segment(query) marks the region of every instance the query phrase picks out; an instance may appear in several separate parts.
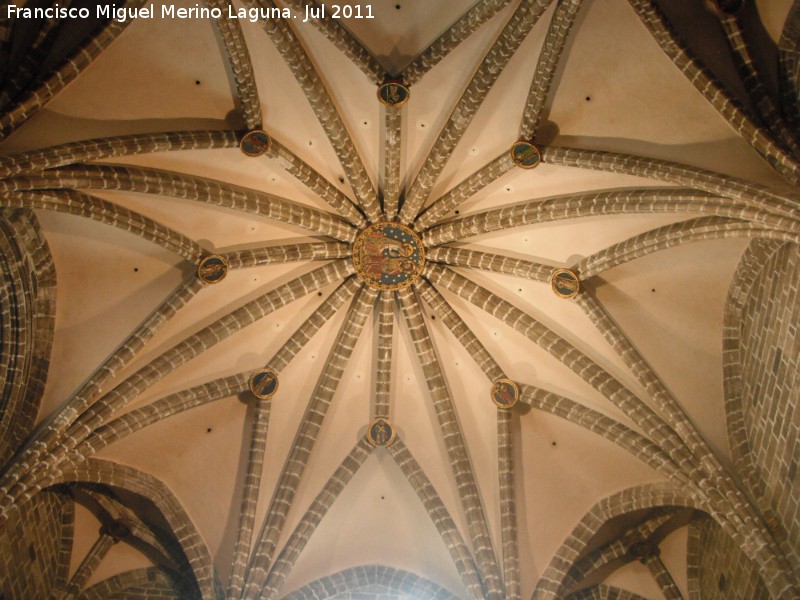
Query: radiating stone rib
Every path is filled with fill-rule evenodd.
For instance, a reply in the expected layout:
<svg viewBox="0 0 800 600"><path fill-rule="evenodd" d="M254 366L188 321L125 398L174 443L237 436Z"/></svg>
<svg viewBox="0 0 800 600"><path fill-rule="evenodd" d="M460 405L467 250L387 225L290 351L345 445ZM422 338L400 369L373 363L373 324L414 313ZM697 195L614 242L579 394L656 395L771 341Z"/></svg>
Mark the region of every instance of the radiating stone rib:
<svg viewBox="0 0 800 600"><path fill-rule="evenodd" d="M520 140L533 140L538 129L559 63L583 0L566 0L557 3L536 67L523 114L518 136Z"/></svg>
<svg viewBox="0 0 800 600"><path fill-rule="evenodd" d="M436 289L426 279L418 279L413 285L424 302L435 312L484 373L490 383L506 376L494 358L460 316ZM486 400L489 401L489 386L487 386Z"/></svg>
<svg viewBox="0 0 800 600"><path fill-rule="evenodd" d="M703 65L682 45L653 0L628 0L646 27L664 52L695 87L741 137L766 159L782 176L795 185L800 184L800 165L771 139L768 132L754 123L750 117L741 109L722 86L711 76Z"/></svg>
<svg viewBox="0 0 800 600"><path fill-rule="evenodd" d="M229 313L196 333L191 335L138 370L82 413L62 436L59 445L52 447L46 457L38 456L38 461L27 465L28 474L35 479L43 477L71 450L99 427L108 422L115 413L144 391L169 373L219 342L247 326L295 300L329 284L344 278L352 273L352 264L345 260L338 260L298 277ZM28 486L25 481L8 482L5 476L0 491L0 509L5 509L5 502L13 499L15 492ZM35 463L37 473L29 473Z"/></svg>
<svg viewBox="0 0 800 600"><path fill-rule="evenodd" d="M265 454L271 404L271 398L262 399L256 398L247 463L238 522L237 537L234 547L229 585L226 596L227 600L235 600L241 592L244 582L244 575L249 555L252 538Z"/></svg>
<svg viewBox="0 0 800 600"><path fill-rule="evenodd" d="M427 260L452 266L472 268L491 272L511 275L545 283L549 283L554 267L520 259L462 248L447 246L439 246L429 250L426 256Z"/></svg>
<svg viewBox="0 0 800 600"><path fill-rule="evenodd" d="M338 242L314 242L310 243L289 244L246 250L240 250L227 252L223 251L216 252L225 258L230 269L247 268L266 265L303 261L314 261L347 258L351 254L350 245Z"/></svg>
<svg viewBox="0 0 800 600"><path fill-rule="evenodd" d="M101 532L98 538L91 547L78 566L69 583L66 589L58 600L74 600L80 593L83 588L114 544L114 540L111 535Z"/></svg>
<svg viewBox="0 0 800 600"><path fill-rule="evenodd" d="M517 417L511 410L497 409L498 465L502 551L502 559L505 599L510 600L519 600L521 593L519 562L518 531L515 492L513 427Z"/></svg>
<svg viewBox="0 0 800 600"><path fill-rule="evenodd" d="M463 506L478 567L488 598L502 597L502 581L477 484L461 430L447 385L418 301L410 288L397 291L397 297L429 390L458 489L458 494Z"/></svg>
<svg viewBox="0 0 800 600"><path fill-rule="evenodd" d="M127 19L123 22L112 19L108 24L89 40L83 44L39 87L31 92L20 102L0 118L0 141L6 138L41 109L72 81L100 55L104 49L114 41L132 21ZM132 7L142 6L146 0L127 0L127 6Z"/></svg>
<svg viewBox="0 0 800 600"><path fill-rule="evenodd" d="M100 159L149 153L209 149L236 148L240 142L235 131L178 131L174 132L121 136L74 142L44 149L0 157L0 177L8 177L23 173L34 174L39 171Z"/></svg>
<svg viewBox="0 0 800 600"><path fill-rule="evenodd" d="M780 106L791 130L795 132L800 131L800 97L797 92L800 88L800 1L795 0L792 5L787 16L778 44L778 59L779 63L778 74L779 91L781 96Z"/></svg>
<svg viewBox="0 0 800 600"><path fill-rule="evenodd" d="M800 241L800 236L781 232L771 231L747 222L720 217L702 217L675 223L639 234L600 251L581 260L574 268L585 280L609 269L658 251L700 241L734 237L760 237L793 241Z"/></svg>
<svg viewBox="0 0 800 600"><path fill-rule="evenodd" d="M273 567L270 572L263 589L258 597L267 600L272 600L278 596L286 579L290 575L295 564L318 526L336 500L352 478L371 454L374 448L364 436L357 443L326 483L314 500L298 524L284 547L278 556Z"/></svg>
<svg viewBox="0 0 800 600"><path fill-rule="evenodd" d="M665 564L657 554L651 554L646 557L643 562L653 576L666 600L685 600L675 581L669 572Z"/></svg>
<svg viewBox="0 0 800 600"><path fill-rule="evenodd" d="M515 166L508 151L506 151L485 165L434 202L417 217L414 226L417 231L424 231L442 219L464 202L497 179L512 170Z"/></svg>
<svg viewBox="0 0 800 600"><path fill-rule="evenodd" d="M400 172L401 164L402 130L402 107L386 106L381 109L384 113L384 130L385 140L383 146L384 157L383 164L383 180L382 184L383 198L383 212L385 219L392 220L396 217L398 212L401 176Z"/></svg>
<svg viewBox="0 0 800 600"><path fill-rule="evenodd" d="M508 5L513 0L478 0L473 7L455 22L404 69L401 76L406 85L413 85L476 30Z"/></svg>
<svg viewBox="0 0 800 600"><path fill-rule="evenodd" d="M371 52L364 46L343 26L341 21L332 18L330 4L323 18L314 18L309 21L320 31L376 85L381 84L387 76L386 72ZM317 8L321 3L316 0L287 0L286 4L293 8L301 15L305 15L306 6ZM366 11L361 15L366 18Z"/></svg>
<svg viewBox="0 0 800 600"><path fill-rule="evenodd" d="M772 134L785 150L797 160L800 155L800 147L796 138L785 122L778 107L767 90L764 77L752 56L738 17L734 15L720 19L726 34L744 88L747 92L761 122Z"/></svg>
<svg viewBox="0 0 800 600"><path fill-rule="evenodd" d="M71 214L91 219L117 228L121 230L138 236L180 256L191 262L197 263L206 252L197 242L141 214L93 196L72 190L55 190L42 192L37 191L9 194L0 194L0 208L27 208Z"/></svg>
<svg viewBox="0 0 800 600"><path fill-rule="evenodd" d="M130 191L199 201L275 220L300 227L347 242L354 241L355 229L339 217L270 194L236 186L214 180L165 171L137 168L84 165L46 171L32 175L0 180L0 192L52 188L73 188Z"/></svg>
<svg viewBox="0 0 800 600"><path fill-rule="evenodd" d="M542 149L542 159L545 163L632 175L663 181L708 192L714 195L723 196L789 219L797 223L800 204L800 196L794 192L789 194L775 191L761 185L748 183L734 177L663 160L602 151L586 150L564 147L549 146Z"/></svg>
<svg viewBox="0 0 800 600"><path fill-rule="evenodd" d="M366 226L366 221L363 215L349 198L304 161L275 139L271 137L271 143L266 155L276 160L277 163L289 173L324 200L354 226L360 228Z"/></svg>
<svg viewBox="0 0 800 600"><path fill-rule="evenodd" d="M458 573L470 597L474 600L486 600L480 577L473 559L464 541L447 509L423 470L399 436L388 449L392 457L421 501L449 552Z"/></svg>
<svg viewBox="0 0 800 600"><path fill-rule="evenodd" d="M648 189L579 194L548 199L538 199L497 209L492 209L472 214L435 226L423 234L423 242L429 247L460 241L473 236L529 225L554 221L605 215L651 213L663 214L676 213L702 213L752 221L773 229L792 232L800 232L800 220L787 217L778 217L738 202L701 192L676 188L652 188Z"/></svg>
<svg viewBox="0 0 800 600"><path fill-rule="evenodd" d="M395 305L393 292L383 291L380 295L378 306L378 325L377 332L375 401L373 418L389 418L391 394L391 380Z"/></svg>
<svg viewBox="0 0 800 600"><path fill-rule="evenodd" d="M296 492L329 406L348 361L377 295L377 291L363 286L356 294L314 390L282 473L252 554L245 580L244 597L249 598L258 597L266 579L279 538L284 526Z"/></svg>
<svg viewBox="0 0 800 600"><path fill-rule="evenodd" d="M533 318L491 292L447 268L429 262L424 273L432 283L457 294L511 327L535 343L562 363L606 397L639 425L648 437L660 445L675 458L686 463L687 468L694 468L694 460L676 433L646 405L615 378L580 351Z"/></svg>
<svg viewBox="0 0 800 600"><path fill-rule="evenodd" d="M41 431L29 446L10 464L0 480L0 502L11 497L10 490L37 465L52 448L66 430L102 392L105 385L138 354L147 342L201 289L202 285L198 278L193 275L188 279L181 283L133 332L104 362L89 378L50 422Z"/></svg>
<svg viewBox="0 0 800 600"><path fill-rule="evenodd" d="M552 1L553 0L522 0L506 26L486 56L453 110L410 187L399 215L401 223L410 223L415 219L426 200L432 187L486 96L512 56Z"/></svg>
<svg viewBox="0 0 800 600"><path fill-rule="evenodd" d="M327 135L358 200L368 219L373 222L380 220L380 208L376 194L362 161L348 132L330 96L317 71L294 33L283 18L261 19L260 24L272 41L293 73ZM272 0L243 0L247 6L271 9L275 7Z"/></svg>
<svg viewBox="0 0 800 600"><path fill-rule="evenodd" d="M225 49L229 65L231 69L241 110L248 129L254 129L261 127L262 117L260 101L254 71L244 35L238 19L227 18L228 8L232 6L230 0L205 0L208 5L222 10L223 17L214 21Z"/></svg>

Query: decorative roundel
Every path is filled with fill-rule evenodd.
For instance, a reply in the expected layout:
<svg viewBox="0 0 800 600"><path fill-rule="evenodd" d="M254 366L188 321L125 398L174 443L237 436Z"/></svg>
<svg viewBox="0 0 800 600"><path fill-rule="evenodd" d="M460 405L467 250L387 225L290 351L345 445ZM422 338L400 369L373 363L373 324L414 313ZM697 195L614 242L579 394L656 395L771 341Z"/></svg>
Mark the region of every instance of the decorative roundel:
<svg viewBox="0 0 800 600"><path fill-rule="evenodd" d="M368 440L373 446L384 447L391 445L395 439L396 433L393 427L389 421L382 418L378 418L373 421L368 428L367 435Z"/></svg>
<svg viewBox="0 0 800 600"><path fill-rule="evenodd" d="M746 0L706 0L705 3L708 9L715 13L722 18L735 15L741 10Z"/></svg>
<svg viewBox="0 0 800 600"><path fill-rule="evenodd" d="M538 166L541 161L541 153L537 146L531 143L524 141L517 141L512 147L510 153L512 159L516 166L526 169L532 169Z"/></svg>
<svg viewBox="0 0 800 600"><path fill-rule="evenodd" d="M110 536L113 540L116 543L127 538L131 535L131 526L124 520L118 519L106 524L101 527L101 534Z"/></svg>
<svg viewBox="0 0 800 600"><path fill-rule="evenodd" d="M279 384L277 374L270 369L265 368L258 371L251 376L249 383L249 387L252 393L259 399L267 399L274 395L278 388Z"/></svg>
<svg viewBox="0 0 800 600"><path fill-rule="evenodd" d="M505 378L501 378L494 382L491 389L491 399L499 408L509 410L518 402L520 395L520 391L518 385L512 380Z"/></svg>
<svg viewBox="0 0 800 600"><path fill-rule="evenodd" d="M410 96L410 92L408 88L400 83L396 82L387 82L380 86L377 93L379 101L383 104L390 107L398 107L406 103Z"/></svg>
<svg viewBox="0 0 800 600"><path fill-rule="evenodd" d="M197 274L201 281L207 284L214 284L218 283L224 279L227 273L228 267L226 260L222 256L216 255L211 255L203 258L198 267Z"/></svg>
<svg viewBox="0 0 800 600"><path fill-rule="evenodd" d="M269 149L271 145L271 138L265 131L258 129L246 133L240 142L240 150L246 155L252 157L257 157L266 153Z"/></svg>
<svg viewBox="0 0 800 600"><path fill-rule="evenodd" d="M570 299L576 297L580 289L580 281L577 274L568 269L559 269L554 271L551 280L551 286L555 294L564 299Z"/></svg>
<svg viewBox="0 0 800 600"><path fill-rule="evenodd" d="M353 245L353 263L357 275L372 288L383 290L396 290L409 286L423 271L425 261L424 248L418 235L408 227L395 222L381 222L369 226L360 232Z"/></svg>

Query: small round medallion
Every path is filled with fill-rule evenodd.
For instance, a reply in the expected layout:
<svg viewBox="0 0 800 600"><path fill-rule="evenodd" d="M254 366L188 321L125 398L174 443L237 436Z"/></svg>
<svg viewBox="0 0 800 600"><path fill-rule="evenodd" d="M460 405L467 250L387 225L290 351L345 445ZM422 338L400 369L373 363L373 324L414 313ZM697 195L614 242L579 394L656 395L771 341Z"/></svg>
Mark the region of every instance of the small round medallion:
<svg viewBox="0 0 800 600"><path fill-rule="evenodd" d="M382 418L378 418L371 423L368 429L367 434L368 441L373 445L379 447L385 447L391 445L396 437L396 433L393 427L388 420Z"/></svg>
<svg viewBox="0 0 800 600"><path fill-rule="evenodd" d="M276 373L270 369L265 368L258 371L251 376L249 383L249 387L252 393L259 399L267 399L274 395L278 387L278 379Z"/></svg>
<svg viewBox="0 0 800 600"><path fill-rule="evenodd" d="M216 255L211 255L202 259L197 270L197 274L201 281L207 284L214 284L218 283L224 279L227 273L228 266L226 261L222 256Z"/></svg>
<svg viewBox="0 0 800 600"><path fill-rule="evenodd" d="M406 287L416 280L423 270L425 261L424 248L418 235L407 227L395 222L381 222L369 226L360 233L353 244L353 262L355 270L359 277L372 288L383 290L396 290Z"/></svg>
<svg viewBox="0 0 800 600"><path fill-rule="evenodd" d="M505 377L494 382L491 389L491 399L499 408L507 410L512 408L518 402L520 395L520 391L518 385L513 381Z"/></svg>
<svg viewBox="0 0 800 600"><path fill-rule="evenodd" d="M742 8L744 4L744 0L706 0L705 3L708 9L717 14L718 17L725 18L737 14Z"/></svg>
<svg viewBox="0 0 800 600"><path fill-rule="evenodd" d="M512 159L516 166L526 169L532 169L538 166L541 161L541 154L538 148L533 144L523 141L518 141L513 145L510 153Z"/></svg>
<svg viewBox="0 0 800 600"><path fill-rule="evenodd" d="M570 299L575 297L580 290L580 281L576 273L567 269L559 269L553 272L551 279L551 287L556 295L565 299Z"/></svg>
<svg viewBox="0 0 800 600"><path fill-rule="evenodd" d="M271 143L271 138L264 130L253 130L244 135L240 143L240 150L246 155L252 157L257 157L263 155L269 150Z"/></svg>
<svg viewBox="0 0 800 600"><path fill-rule="evenodd" d="M377 93L379 101L383 104L390 107L398 107L406 103L410 96L410 92L407 87L397 82L387 82L380 86Z"/></svg>

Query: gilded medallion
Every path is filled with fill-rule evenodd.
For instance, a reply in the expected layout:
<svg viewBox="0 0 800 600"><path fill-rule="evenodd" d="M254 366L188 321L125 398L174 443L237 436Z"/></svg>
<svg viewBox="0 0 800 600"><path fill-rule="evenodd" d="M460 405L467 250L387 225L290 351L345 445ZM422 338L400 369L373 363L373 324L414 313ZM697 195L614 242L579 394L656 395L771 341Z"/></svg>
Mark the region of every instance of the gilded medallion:
<svg viewBox="0 0 800 600"><path fill-rule="evenodd" d="M398 107L406 103L410 97L410 93L407 87L397 82L387 82L380 86L377 93L380 102L385 105L391 107Z"/></svg>
<svg viewBox="0 0 800 600"><path fill-rule="evenodd" d="M198 267L197 274L201 281L207 284L214 284L218 283L224 279L227 273L228 266L226 261L222 256L216 255L211 255L203 258Z"/></svg>
<svg viewBox="0 0 800 600"><path fill-rule="evenodd" d="M523 141L518 141L513 145L510 153L512 159L516 166L526 169L532 169L539 165L541 161L541 154L538 148L533 144Z"/></svg>
<svg viewBox="0 0 800 600"><path fill-rule="evenodd" d="M251 376L249 383L250 390L258 399L266 399L274 395L278 387L278 381L277 374L270 369L265 368L258 371Z"/></svg>
<svg viewBox="0 0 800 600"><path fill-rule="evenodd" d="M257 157L263 155L269 150L271 143L271 139L265 131L257 129L246 133L240 142L240 150L246 155L252 157Z"/></svg>
<svg viewBox="0 0 800 600"><path fill-rule="evenodd" d="M388 419L378 418L371 423L367 431L367 437L369 442L374 446L383 447L391 445L397 435Z"/></svg>
<svg viewBox="0 0 800 600"><path fill-rule="evenodd" d="M580 289L580 281L576 273L567 269L559 269L553 272L551 279L551 286L554 292L561 298L568 299L575 297L578 293Z"/></svg>
<svg viewBox="0 0 800 600"><path fill-rule="evenodd" d="M406 226L392 222L381 222L369 226L360 233L353 244L353 262L355 270L359 277L372 288L383 290L395 290L405 288L418 278L425 265L424 248L418 235Z"/></svg>
<svg viewBox="0 0 800 600"><path fill-rule="evenodd" d="M513 381L505 377L494 382L491 389L491 399L499 408L507 410L512 408L518 402L520 395L520 391L518 385Z"/></svg>

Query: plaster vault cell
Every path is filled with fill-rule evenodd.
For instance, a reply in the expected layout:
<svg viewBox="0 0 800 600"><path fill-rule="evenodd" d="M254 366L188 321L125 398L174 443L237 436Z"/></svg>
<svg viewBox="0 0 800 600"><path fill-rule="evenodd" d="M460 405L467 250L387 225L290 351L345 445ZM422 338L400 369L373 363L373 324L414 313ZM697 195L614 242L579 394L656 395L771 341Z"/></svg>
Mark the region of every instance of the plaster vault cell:
<svg viewBox="0 0 800 600"><path fill-rule="evenodd" d="M356 2L367 19L332 19L332 2L234 0L233 8L286 8L298 18L169 20L158 17L122 23L97 19L0 19L0 560L0 599L517 598L795 598L800 596L797 356L800 4L796 1L519 0ZM326 4L327 18L303 23L306 7ZM210 0L201 6L227 13L228 0Z"/></svg>

